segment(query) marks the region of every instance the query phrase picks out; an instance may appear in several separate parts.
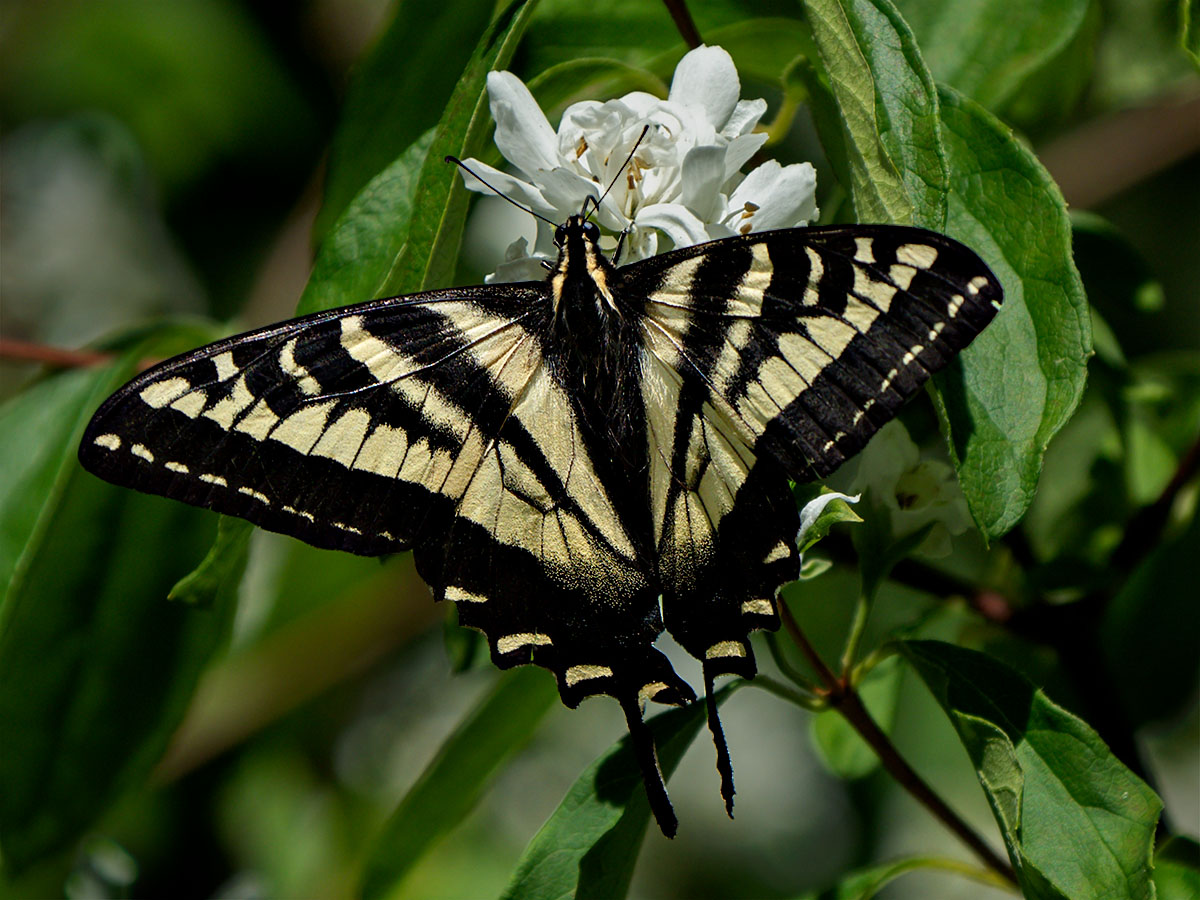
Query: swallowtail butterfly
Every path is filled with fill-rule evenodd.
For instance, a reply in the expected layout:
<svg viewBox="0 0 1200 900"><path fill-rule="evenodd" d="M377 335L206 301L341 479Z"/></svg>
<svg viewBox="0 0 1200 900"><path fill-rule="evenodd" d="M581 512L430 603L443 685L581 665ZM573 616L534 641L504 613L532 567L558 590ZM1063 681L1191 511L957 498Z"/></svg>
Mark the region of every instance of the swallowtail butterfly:
<svg viewBox="0 0 1200 900"><path fill-rule="evenodd" d="M317 546L376 556L413 548L417 568L438 598L456 602L460 623L483 631L499 668L531 663L550 669L569 708L595 693L614 696L624 711L652 809L665 835L677 827L642 711L646 701L685 705L696 696L653 643L664 628L701 663L726 806L732 808L732 772L712 693L715 676L756 674L748 632L779 627L775 594L798 575L797 512L787 480L808 481L831 474L991 320L1003 297L999 282L973 251L939 233L899 226L829 226L747 234L677 250L620 267L600 253L596 226L579 214L557 229L558 259L544 282L455 288L375 301L309 316L229 338L155 366L120 389L95 413L79 449L83 466L108 481L237 516Z"/></svg>

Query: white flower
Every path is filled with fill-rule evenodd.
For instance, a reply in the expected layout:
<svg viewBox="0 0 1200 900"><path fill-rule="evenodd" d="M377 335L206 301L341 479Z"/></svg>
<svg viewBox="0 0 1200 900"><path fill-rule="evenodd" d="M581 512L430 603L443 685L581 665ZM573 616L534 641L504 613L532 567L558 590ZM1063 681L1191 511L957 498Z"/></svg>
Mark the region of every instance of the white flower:
<svg viewBox="0 0 1200 900"><path fill-rule="evenodd" d="M594 219L610 235L627 231L621 261L629 262L659 253L660 232L677 248L736 234L806 224L816 217L814 168L808 163L785 166L770 160L743 177L740 170L763 144L767 135L752 131L767 108L764 100L739 100L740 84L731 56L722 48L702 46L686 54L677 66L667 100L639 91L606 102L586 101L567 107L556 133L523 83L509 72L491 72L487 81L497 148L523 177L506 174L472 158L465 164L505 195L556 223L580 212L586 196L598 197L612 184ZM521 240L508 247L506 261L488 281L530 280L545 276L541 261L556 259L552 227L540 222L532 253ZM479 180L464 172L464 182L470 190L490 192ZM622 175L621 168L647 125L647 132Z"/></svg>
<svg viewBox="0 0 1200 900"><path fill-rule="evenodd" d="M899 420L893 420L883 427L862 452L852 489L858 491L866 490L872 505L886 515L892 542L898 541L928 526L933 526L917 550L931 557L947 556L951 551L951 536L963 533L970 527L971 521L965 500L951 467L944 462L920 459L919 450Z"/></svg>

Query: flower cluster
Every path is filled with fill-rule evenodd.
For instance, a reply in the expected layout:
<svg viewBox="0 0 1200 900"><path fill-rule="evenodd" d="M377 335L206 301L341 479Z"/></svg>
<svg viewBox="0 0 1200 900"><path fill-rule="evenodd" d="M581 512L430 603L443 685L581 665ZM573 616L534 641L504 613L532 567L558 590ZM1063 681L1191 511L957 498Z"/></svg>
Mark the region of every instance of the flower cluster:
<svg viewBox="0 0 1200 900"><path fill-rule="evenodd" d="M509 72L490 72L488 89L497 147L522 177L503 173L476 159L466 164L503 194L557 223L581 211L586 196L598 197L612 185L594 217L602 229L613 234L626 232L622 261L629 262L659 253L662 234L677 248L746 232L805 225L816 217L814 168L808 163L787 165L768 160L745 176L740 171L767 139L753 130L766 110L765 100L739 100L740 84L732 58L720 47L700 47L686 54L676 68L667 100L639 91L606 102L584 101L567 108L556 133L524 84ZM542 261L556 258L552 228L542 222L531 254L522 238L507 249L506 260L488 281L536 280L545 276ZM479 179L464 173L467 188L488 192Z"/></svg>

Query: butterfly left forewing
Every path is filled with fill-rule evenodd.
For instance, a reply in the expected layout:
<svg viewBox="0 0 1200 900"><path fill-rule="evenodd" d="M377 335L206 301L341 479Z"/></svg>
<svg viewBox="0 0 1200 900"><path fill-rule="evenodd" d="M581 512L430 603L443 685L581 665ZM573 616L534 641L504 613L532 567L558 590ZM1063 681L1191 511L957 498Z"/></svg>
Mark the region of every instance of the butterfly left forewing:
<svg viewBox="0 0 1200 900"><path fill-rule="evenodd" d="M113 482L228 513L321 546L370 555L402 549L418 540L428 526L446 523L453 512L455 477L464 478L477 464L489 415L503 416L503 386L492 379L491 364L529 340L528 321L546 298L535 290L514 287L505 292L456 291L383 301L316 315L225 340L148 370L108 400L90 422L79 453L85 467Z"/></svg>

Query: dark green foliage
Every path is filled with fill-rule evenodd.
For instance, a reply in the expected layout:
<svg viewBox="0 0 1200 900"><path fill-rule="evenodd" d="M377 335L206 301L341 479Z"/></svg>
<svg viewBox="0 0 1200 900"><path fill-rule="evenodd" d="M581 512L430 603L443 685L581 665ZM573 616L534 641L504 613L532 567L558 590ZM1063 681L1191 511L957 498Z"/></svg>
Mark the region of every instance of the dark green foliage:
<svg viewBox="0 0 1200 900"><path fill-rule="evenodd" d="M1200 887L1192 800L1197 749L1196 448L1200 432L1200 351L1196 345L1196 161L1127 180L1119 157L1093 183L1094 209L1068 211L1062 138L1166 94L1196 103L1197 3L904 0L718 1L690 9L706 42L729 50L742 76L742 97L768 99L766 159L816 162L823 220L915 224L945 232L979 252L1006 289L1002 314L901 417L919 463L891 475L852 463L830 481L863 502L833 505L810 537L802 580L782 593L816 652L938 794L1006 855L1027 898L1191 897ZM0 885L4 897L110 892L398 897L473 895L531 897L748 894L866 900L897 878L930 896L961 877L1004 888L1003 866L953 860L896 814L894 768L786 631L754 646L774 717L728 733L739 789L736 821L703 817L682 801L677 841L643 840L650 813L626 742L614 709L599 700L565 714L546 673L526 668L497 677L478 659L452 678L440 641L419 638L439 616L409 565L332 556L187 507L113 488L82 472L74 459L80 431L100 401L142 365L236 329L162 322L105 345L108 364L38 369L0 362ZM171 234L208 288L214 318L242 308L254 324L289 315L301 282L267 312L273 267L247 302L270 247L317 246L300 313L457 283L469 198L444 154L502 162L491 144L486 72L510 68L527 83L553 123L570 102L665 90L686 47L659 0L396 3L348 69L339 68L327 26L233 2L191 0L133 14L129 4L17 3L0 39L4 141L25 121L96 122L138 144L166 213L147 207L145 185L126 185L149 232ZM47 218L46 259L76 253L116 218L72 219L90 196L75 186L68 212ZM665 776L676 768L704 722L700 706L651 717ZM277 239L320 145L328 149L313 233ZM769 791L738 765L783 733L812 743L832 777L803 754L773 756ZM796 783L812 794L764 826L755 814ZM709 741L696 740L708 805L719 807ZM12 305L2 321L6 338L32 334ZM753 692L722 692L728 721ZM6 304L22 301L25 284L5 280ZM687 760L671 784L686 797Z"/></svg>

